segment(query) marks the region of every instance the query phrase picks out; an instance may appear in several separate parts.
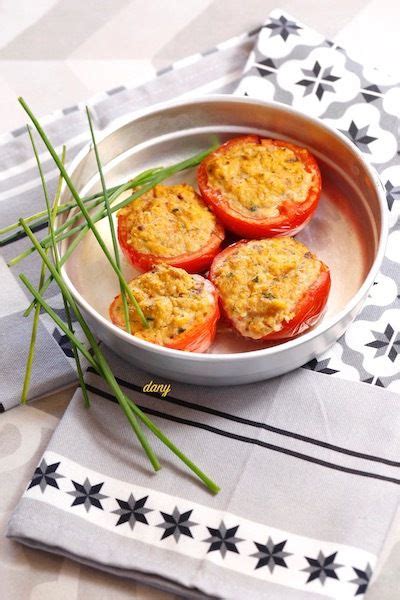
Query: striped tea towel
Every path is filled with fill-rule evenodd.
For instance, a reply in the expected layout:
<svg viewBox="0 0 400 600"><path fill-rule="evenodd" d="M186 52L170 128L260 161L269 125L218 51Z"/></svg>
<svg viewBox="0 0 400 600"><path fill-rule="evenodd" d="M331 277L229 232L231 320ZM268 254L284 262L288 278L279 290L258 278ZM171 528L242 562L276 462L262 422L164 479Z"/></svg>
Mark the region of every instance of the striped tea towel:
<svg viewBox="0 0 400 600"><path fill-rule="evenodd" d="M152 378L108 353L121 386L176 444L221 485L222 491L214 497L162 446L154 444L164 468L154 474L122 413L100 377L90 372L87 379L92 399L92 409L84 409L80 391L75 394L10 521L7 535L24 544L62 555L106 571L159 587L187 598L217 597L227 599L309 600L322 597L343 600L364 595L399 501L400 481L400 404L396 393L302 369L264 383L218 389L167 382L173 387L165 397L141 391Z"/></svg>

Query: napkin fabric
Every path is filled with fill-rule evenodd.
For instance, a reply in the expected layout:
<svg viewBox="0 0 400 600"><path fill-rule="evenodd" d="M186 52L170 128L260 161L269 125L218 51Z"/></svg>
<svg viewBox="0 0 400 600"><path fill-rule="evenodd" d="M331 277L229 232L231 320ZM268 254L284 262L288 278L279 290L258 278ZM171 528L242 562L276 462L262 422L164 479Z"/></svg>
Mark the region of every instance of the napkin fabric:
<svg viewBox="0 0 400 600"><path fill-rule="evenodd" d="M154 475L124 416L100 377L90 372L88 380L92 398L92 409L84 409L81 393L77 392L53 437L11 519L7 535L27 545L60 554L108 571L161 587L189 598L206 596L241 600L248 595L253 599L285 600L324 597L344 600L364 593L399 502L400 471L399 452L400 409L397 395L369 386L303 370L263 383L216 390L212 388L173 383L171 392L165 398L141 390L153 378L108 353L112 366L123 388L171 439L221 485L222 490L215 498L160 443L153 444L164 468Z"/></svg>
<svg viewBox="0 0 400 600"><path fill-rule="evenodd" d="M396 89L372 83L372 75L314 32L276 10L261 31L238 92L288 102L323 117L343 130L378 165L387 189L392 228L385 265L364 311L345 337L325 356L289 375L263 383L219 389L173 383L171 393L164 398L142 392L144 385L154 378L107 353L122 386L174 441L223 487L214 498L156 441L155 446L164 466L159 474L152 474L117 405L99 377L92 373L87 377L93 401L90 411L83 408L79 390L68 408L11 519L7 535L23 543L67 556L102 569L147 582L188 597L202 597L287 599L360 597L365 593L399 502L399 439L400 407L397 396L376 386L396 387L398 336L397 262L393 247L396 236L398 170L395 103ZM95 105L98 125L108 123L112 114L125 112L117 100L130 93L148 104L155 98L150 92L162 84L161 78L137 90L124 91ZM232 56L244 39L224 49ZM211 54L189 70L199 74L204 60L210 60ZM345 379L364 379L375 385L367 385ZM179 74L168 72L163 77L179 78Z"/></svg>

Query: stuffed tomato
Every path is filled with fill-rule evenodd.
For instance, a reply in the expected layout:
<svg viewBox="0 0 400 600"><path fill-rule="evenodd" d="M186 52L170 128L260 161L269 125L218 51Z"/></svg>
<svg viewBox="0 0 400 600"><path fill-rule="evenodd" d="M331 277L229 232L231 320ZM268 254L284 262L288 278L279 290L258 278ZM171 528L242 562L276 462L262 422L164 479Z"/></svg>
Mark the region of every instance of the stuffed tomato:
<svg viewBox="0 0 400 600"><path fill-rule="evenodd" d="M167 264L184 269L191 273L202 272L208 269L224 238L224 231L213 213L191 186L184 184L170 186L158 185L119 211L118 216L118 239L124 253L132 265L143 271L149 270L156 264Z"/></svg>
<svg viewBox="0 0 400 600"><path fill-rule="evenodd" d="M151 270L130 281L129 285L147 320L148 327L144 326L133 306L129 308L130 325L132 334L145 340L165 347L192 352L205 352L214 339L219 316L218 297L215 289L211 282L199 275L190 275L185 270L165 265L158 265ZM112 303L109 310L110 318L115 325L125 329L124 311L121 298L119 294Z"/></svg>
<svg viewBox="0 0 400 600"><path fill-rule="evenodd" d="M290 237L282 237L259 240L241 241L228 247L215 258L210 270L210 278L218 292L224 315L239 334L249 339L270 341L288 339L306 331L317 322L327 302L331 281L328 267L321 261L302 243Z"/></svg>
<svg viewBox="0 0 400 600"><path fill-rule="evenodd" d="M317 207L321 190L321 177L318 165L311 153L306 149L281 140L264 139L254 135L248 135L231 139L206 157L199 166L197 175L199 190L204 200L212 209L224 227L240 237L251 239L284 235L294 235L308 222Z"/></svg>

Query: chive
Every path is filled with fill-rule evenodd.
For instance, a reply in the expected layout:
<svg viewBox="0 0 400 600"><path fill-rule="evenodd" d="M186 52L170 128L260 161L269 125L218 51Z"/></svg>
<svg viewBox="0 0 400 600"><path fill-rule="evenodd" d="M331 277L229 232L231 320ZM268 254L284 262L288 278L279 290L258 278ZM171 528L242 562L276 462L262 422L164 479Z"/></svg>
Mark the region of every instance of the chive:
<svg viewBox="0 0 400 600"><path fill-rule="evenodd" d="M95 356L93 358L84 346L73 334L65 324L61 325L62 321L47 304L40 294L23 274L19 276L40 305L55 321L81 352L85 355L96 370L103 378L111 389L133 428L147 454L152 451L139 427L140 434L137 430L138 424L136 418L137 416L150 430L158 438L191 470L200 478L210 491L217 494L220 489L218 485L213 481L178 448L173 443L139 408L134 402L123 393L118 384L90 329L80 312L73 297L61 276L50 262L45 251L41 247L37 239L23 219L21 219L21 225L34 245L59 286L61 291L73 309L92 348Z"/></svg>
<svg viewBox="0 0 400 600"><path fill-rule="evenodd" d="M95 155L103 192L104 201L106 208L112 239L115 261L118 268L121 269L121 265L118 244L116 237L112 215L110 207L108 193L106 187L103 171L97 145L95 137L91 115L88 107L86 105L86 111L94 149ZM131 333L128 302L127 301L125 290L122 284L120 282L120 290L124 313L125 325L127 333Z"/></svg>
<svg viewBox="0 0 400 600"><path fill-rule="evenodd" d="M63 296L74 312L93 351L97 363L100 368L103 377L113 391L131 426L138 438L152 465L155 471L161 467L155 454L144 435L136 418L132 413L128 404L118 385L106 360L102 354L97 342L90 329L83 317L72 295L66 285L61 274L50 261L46 253L41 247L39 242L23 219L20 220L21 225L33 244L37 249L42 259L53 276L60 289ZM23 274L19 276L35 298L52 318L54 318L51 310L43 298L33 287ZM63 330L77 349L80 350L80 346L75 343L76 338L67 326L64 326ZM68 330L72 335L67 334Z"/></svg>
<svg viewBox="0 0 400 600"><path fill-rule="evenodd" d="M59 263L59 258L57 246L54 240L54 221L62 187L62 178L60 174L52 209L51 207L46 182L44 176L42 167L33 136L30 127L27 126L28 133L36 161L41 181L47 211L50 235L53 241L53 258L57 269L60 270ZM82 390L84 401L86 407L90 407L90 402L85 383L79 355L74 345L72 346L75 362L76 362L79 384ZM63 297L68 327L72 330L72 319L68 304ZM66 150L64 145L62 152L61 161L63 165L65 161ZM38 320L34 324L37 328ZM45 264L42 261L42 270ZM37 305L36 310L37 313Z"/></svg>
<svg viewBox="0 0 400 600"><path fill-rule="evenodd" d="M199 477L212 493L216 494L220 491L220 487L212 480L179 449L173 443L143 412L130 398L126 397L127 400L137 415L142 421L153 433L160 440L191 470Z"/></svg>
<svg viewBox="0 0 400 600"><path fill-rule="evenodd" d="M22 391L21 398L21 403L26 405L27 401L27 397L30 385L32 370L33 361L35 352L35 349L40 312L40 305L36 303L32 326L31 335L27 359L26 363L25 372ZM42 262L40 273L39 282L39 289L43 284L45 276L45 264L46 263Z"/></svg>
<svg viewBox="0 0 400 600"><path fill-rule="evenodd" d="M21 280L31 293L38 301L37 305L43 309L54 321L56 324L70 340L72 344L76 347L94 368L98 370L99 368L93 357L83 343L78 339L73 331L67 327L67 326L62 320L47 303L34 287L32 284L22 272L19 276Z"/></svg>
<svg viewBox="0 0 400 600"><path fill-rule="evenodd" d="M23 99L20 96L19 102L27 113L35 126L36 129L50 153L71 193L80 209L89 227L92 231L109 262L119 278L120 283L124 288L130 300L137 312L142 322L144 327L148 327L148 324L139 305L132 293L121 271L117 266L114 260L108 250L91 217L80 197L64 166L60 160L51 143L41 126Z"/></svg>

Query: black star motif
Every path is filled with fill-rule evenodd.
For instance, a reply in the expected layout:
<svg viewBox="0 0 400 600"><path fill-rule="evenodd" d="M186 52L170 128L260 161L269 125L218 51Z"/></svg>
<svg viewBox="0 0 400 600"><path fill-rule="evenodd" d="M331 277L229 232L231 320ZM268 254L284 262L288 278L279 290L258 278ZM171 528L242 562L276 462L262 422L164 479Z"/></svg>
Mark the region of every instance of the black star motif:
<svg viewBox="0 0 400 600"><path fill-rule="evenodd" d="M370 103L377 100L382 94L382 93L378 86L374 84L371 85L366 87L361 91L361 94L366 102Z"/></svg>
<svg viewBox="0 0 400 600"><path fill-rule="evenodd" d="M394 202L400 199L400 186L395 186L388 180L385 185L386 193L386 197L389 210L391 210Z"/></svg>
<svg viewBox="0 0 400 600"><path fill-rule="evenodd" d="M315 93L318 99L321 100L325 92L334 92L335 90L332 84L341 78L332 74L332 66L329 66L323 69L318 61L316 61L312 69L302 69L305 78L297 82L297 84L305 87L304 96L310 95L311 93Z"/></svg>
<svg viewBox="0 0 400 600"><path fill-rule="evenodd" d="M370 384L373 384L379 387L385 387L385 386L382 381L379 377L375 379L374 377L371 377L364 380L362 380L362 382Z"/></svg>
<svg viewBox="0 0 400 600"><path fill-rule="evenodd" d="M366 153L371 153L368 145L378 139L367 134L370 125L363 126L365 127L358 128L354 121L351 121L348 131L344 130L340 130L343 133L353 141L358 148Z"/></svg>
<svg viewBox="0 0 400 600"><path fill-rule="evenodd" d="M223 558L225 558L227 551L239 554L239 550L237 549L236 544L244 540L235 536L240 526L237 526L227 529L223 521L222 520L218 529L207 527L207 528L211 536L203 541L211 544L207 552L208 553L219 550Z"/></svg>
<svg viewBox="0 0 400 600"><path fill-rule="evenodd" d="M100 491L104 483L99 483L92 486L87 477L82 485L72 480L72 482L76 490L68 492L68 494L74 496L75 498L71 506L74 506L84 504L86 511L89 512L91 506L104 510L100 500L108 497L100 493Z"/></svg>
<svg viewBox="0 0 400 600"><path fill-rule="evenodd" d="M275 566L279 566L287 568L285 558L292 555L284 550L287 540L281 542L275 545L271 538L270 536L265 544L261 544L256 542L253 542L259 551L251 555L251 556L259 559L255 567L257 569L267 565L272 574Z"/></svg>
<svg viewBox="0 0 400 600"><path fill-rule="evenodd" d="M327 578L339 579L335 571L337 569L344 566L334 562L336 557L337 552L325 557L321 550L316 558L305 557L309 564L309 566L301 570L310 573L307 582L308 583L318 578L323 586Z"/></svg>
<svg viewBox="0 0 400 600"><path fill-rule="evenodd" d="M47 485L51 486L55 488L59 489L57 479L65 477L64 476L56 472L60 464L60 462L55 463L48 465L45 459L42 459L39 465L35 470L33 477L28 487L28 489L38 485L43 493Z"/></svg>
<svg viewBox="0 0 400 600"><path fill-rule="evenodd" d="M145 515L150 512L152 512L152 509L146 508L145 505L148 499L148 496L142 498L136 501L132 493L126 501L116 498L119 508L111 512L120 516L116 524L116 526L120 525L124 523L129 523L130 528L133 530L137 521L147 525L149 524Z"/></svg>
<svg viewBox="0 0 400 600"><path fill-rule="evenodd" d="M165 530L162 535L161 539L164 539L172 535L177 543L181 535L184 535L193 538L193 536L190 528L197 525L197 523L189 519L193 511L191 510L181 513L176 506L171 514L165 513L160 511L164 521L156 526L162 528Z"/></svg>
<svg viewBox="0 0 400 600"><path fill-rule="evenodd" d="M387 349L390 348L388 354L388 358L394 363L399 353L400 339L400 332L395 333L394 328L388 323L383 333L374 331L371 331L375 338L375 340L364 345L367 347L370 347L376 349L375 358L385 355L387 353Z"/></svg>
<svg viewBox="0 0 400 600"><path fill-rule="evenodd" d="M372 568L368 562L364 571L360 569L353 567L353 569L357 576L356 578L351 580L350 583L355 583L358 587L355 593L355 596L360 594L364 594L368 587L372 574Z"/></svg>
<svg viewBox="0 0 400 600"><path fill-rule="evenodd" d="M261 76L266 77L270 75L276 71L277 69L276 65L274 63L271 59L267 58L263 60L258 62L256 66L257 70Z"/></svg>
<svg viewBox="0 0 400 600"><path fill-rule="evenodd" d="M294 22L287 19L283 15L278 19L270 17L270 24L265 25L265 27L271 29L271 37L278 35L285 41L287 40L290 35L299 35L298 30L303 29Z"/></svg>
<svg viewBox="0 0 400 600"><path fill-rule="evenodd" d="M333 374L339 372L336 370L328 367L328 365L330 361L330 358L319 361L316 360L318 359L313 359L303 366L303 368L307 369L326 374Z"/></svg>

